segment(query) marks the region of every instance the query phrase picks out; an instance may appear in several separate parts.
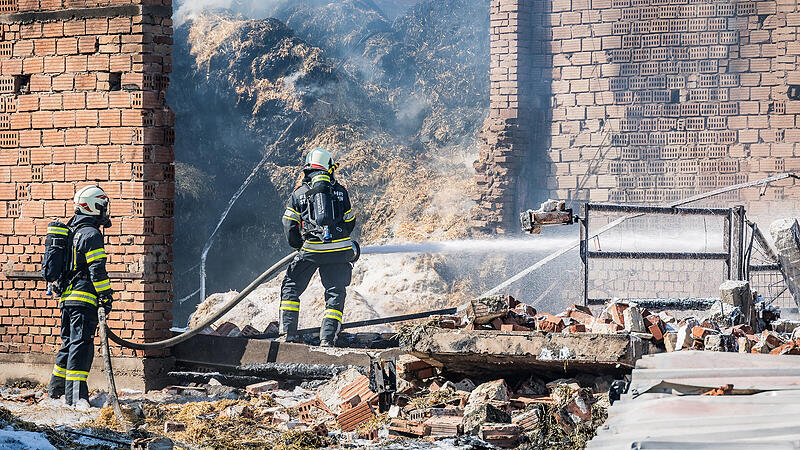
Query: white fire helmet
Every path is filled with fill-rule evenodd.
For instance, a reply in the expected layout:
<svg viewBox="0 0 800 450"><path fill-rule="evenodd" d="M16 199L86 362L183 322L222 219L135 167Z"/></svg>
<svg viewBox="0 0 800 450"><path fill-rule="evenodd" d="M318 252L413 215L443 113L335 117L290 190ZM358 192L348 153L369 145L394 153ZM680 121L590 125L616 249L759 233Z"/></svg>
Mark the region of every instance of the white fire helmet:
<svg viewBox="0 0 800 450"><path fill-rule="evenodd" d="M98 186L94 185L90 185L79 190L74 197L74 211L87 215L97 216L108 214L109 199L104 191Z"/></svg>
<svg viewBox="0 0 800 450"><path fill-rule="evenodd" d="M330 152L320 147L317 147L313 149L306 155L304 169L319 169L331 172L339 166L334 161Z"/></svg>

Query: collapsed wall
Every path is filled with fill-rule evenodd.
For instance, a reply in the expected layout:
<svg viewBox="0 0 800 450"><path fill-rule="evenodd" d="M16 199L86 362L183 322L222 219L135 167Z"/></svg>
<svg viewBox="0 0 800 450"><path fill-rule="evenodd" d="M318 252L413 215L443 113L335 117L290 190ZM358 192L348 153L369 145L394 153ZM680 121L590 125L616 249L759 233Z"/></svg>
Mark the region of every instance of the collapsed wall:
<svg viewBox="0 0 800 450"><path fill-rule="evenodd" d="M586 201L646 204L662 204L718 188L800 169L800 132L796 127L800 106L800 45L797 40L800 14L796 0L729 0L701 3L690 0L493 0L491 6L491 111L482 135L482 155L476 164L478 184L483 188L473 215L476 227L488 232L515 230L518 211L536 206L548 196L578 203ZM770 218L773 213L792 214L800 191L796 180L785 180L763 189L754 188L715 197L717 204L743 203L752 218ZM702 273L708 266L700 262L692 271ZM685 288L687 280L668 280Z"/></svg>
<svg viewBox="0 0 800 450"><path fill-rule="evenodd" d="M76 190L95 181L110 195L113 226L106 231L107 266L115 294L114 309L107 324L123 338L136 341L155 340L168 336L171 323L171 270L174 197L173 114L165 103L172 44L171 0L4 0L0 6L0 211L1 274L0 357L5 366L0 376L5 380L21 377L48 380L54 355L60 345L60 313L57 299L46 295L46 287L39 274L47 223L71 217L71 200ZM124 385L143 387L145 373L156 384L166 357L157 351L144 353L113 347ZM102 378L96 361L89 380Z"/></svg>

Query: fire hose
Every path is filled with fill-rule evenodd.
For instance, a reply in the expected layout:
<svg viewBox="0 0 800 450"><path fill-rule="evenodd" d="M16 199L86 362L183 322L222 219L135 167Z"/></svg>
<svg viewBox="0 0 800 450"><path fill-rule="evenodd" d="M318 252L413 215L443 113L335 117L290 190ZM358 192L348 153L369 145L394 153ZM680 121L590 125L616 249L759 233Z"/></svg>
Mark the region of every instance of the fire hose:
<svg viewBox="0 0 800 450"><path fill-rule="evenodd" d="M171 338L159 341L146 343L137 343L128 341L120 337L107 328L108 337L115 343L121 346L137 350L153 350L162 349L174 346L189 339L208 327L232 309L254 290L273 276L294 258L296 254L296 252L286 256L270 267L218 311L193 328Z"/></svg>
<svg viewBox="0 0 800 450"><path fill-rule="evenodd" d="M270 267L218 311L195 327L171 338L155 342L143 343L131 342L120 337L107 327L105 309L99 306L98 311L99 329L105 371L108 383L110 400L117 420L128 430L130 427L123 415L119 404L108 345L108 338L121 346L137 350L154 350L168 348L185 341L199 333L215 322L232 309L260 285L267 281L271 278L295 257L296 253L291 253Z"/></svg>

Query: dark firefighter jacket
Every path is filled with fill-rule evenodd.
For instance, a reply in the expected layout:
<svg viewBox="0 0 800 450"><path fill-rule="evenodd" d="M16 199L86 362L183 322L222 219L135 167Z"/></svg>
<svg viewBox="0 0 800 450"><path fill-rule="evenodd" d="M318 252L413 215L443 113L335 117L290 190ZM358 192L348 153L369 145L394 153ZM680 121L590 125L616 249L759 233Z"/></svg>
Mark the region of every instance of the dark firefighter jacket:
<svg viewBox="0 0 800 450"><path fill-rule="evenodd" d="M98 217L80 214L76 214L67 225L74 230L74 234L72 250L72 265L69 277L70 282L60 299L64 305L73 306L98 307L98 297L109 296L113 293L106 269L107 256L104 247L104 238L98 226Z"/></svg>
<svg viewBox="0 0 800 450"><path fill-rule="evenodd" d="M289 199L282 220L286 237L290 246L301 251L315 254L344 252L352 249L352 242L350 236L356 224L355 218L347 190L335 180L332 174L322 170L306 172L302 185L293 191ZM309 203L314 201L308 191L316 190L330 187L333 198L335 224L330 228L331 239L324 243L321 230L313 225L310 215Z"/></svg>

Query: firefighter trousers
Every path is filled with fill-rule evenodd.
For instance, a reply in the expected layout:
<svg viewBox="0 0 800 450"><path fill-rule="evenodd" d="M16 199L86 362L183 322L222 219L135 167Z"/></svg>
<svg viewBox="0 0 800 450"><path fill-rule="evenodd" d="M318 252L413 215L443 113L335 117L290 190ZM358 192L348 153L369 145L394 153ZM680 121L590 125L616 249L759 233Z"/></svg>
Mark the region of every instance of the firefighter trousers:
<svg viewBox="0 0 800 450"><path fill-rule="evenodd" d="M318 270L325 290L325 298L326 308L323 318L320 331L320 340L335 343L341 328L346 295L346 287L351 283L352 269L352 264L342 258L338 258L333 255L312 255L301 253L290 263L282 283L280 311L280 318L281 332L287 335L287 339L295 338L299 320L300 295L305 291L314 273Z"/></svg>
<svg viewBox="0 0 800 450"><path fill-rule="evenodd" d="M63 305L62 310L61 337L62 346L57 355L49 386L49 397L55 398L65 397L66 404L73 405L80 399L88 399L88 390L87 379L94 355L93 339L98 325L97 309L93 307L69 306Z"/></svg>

